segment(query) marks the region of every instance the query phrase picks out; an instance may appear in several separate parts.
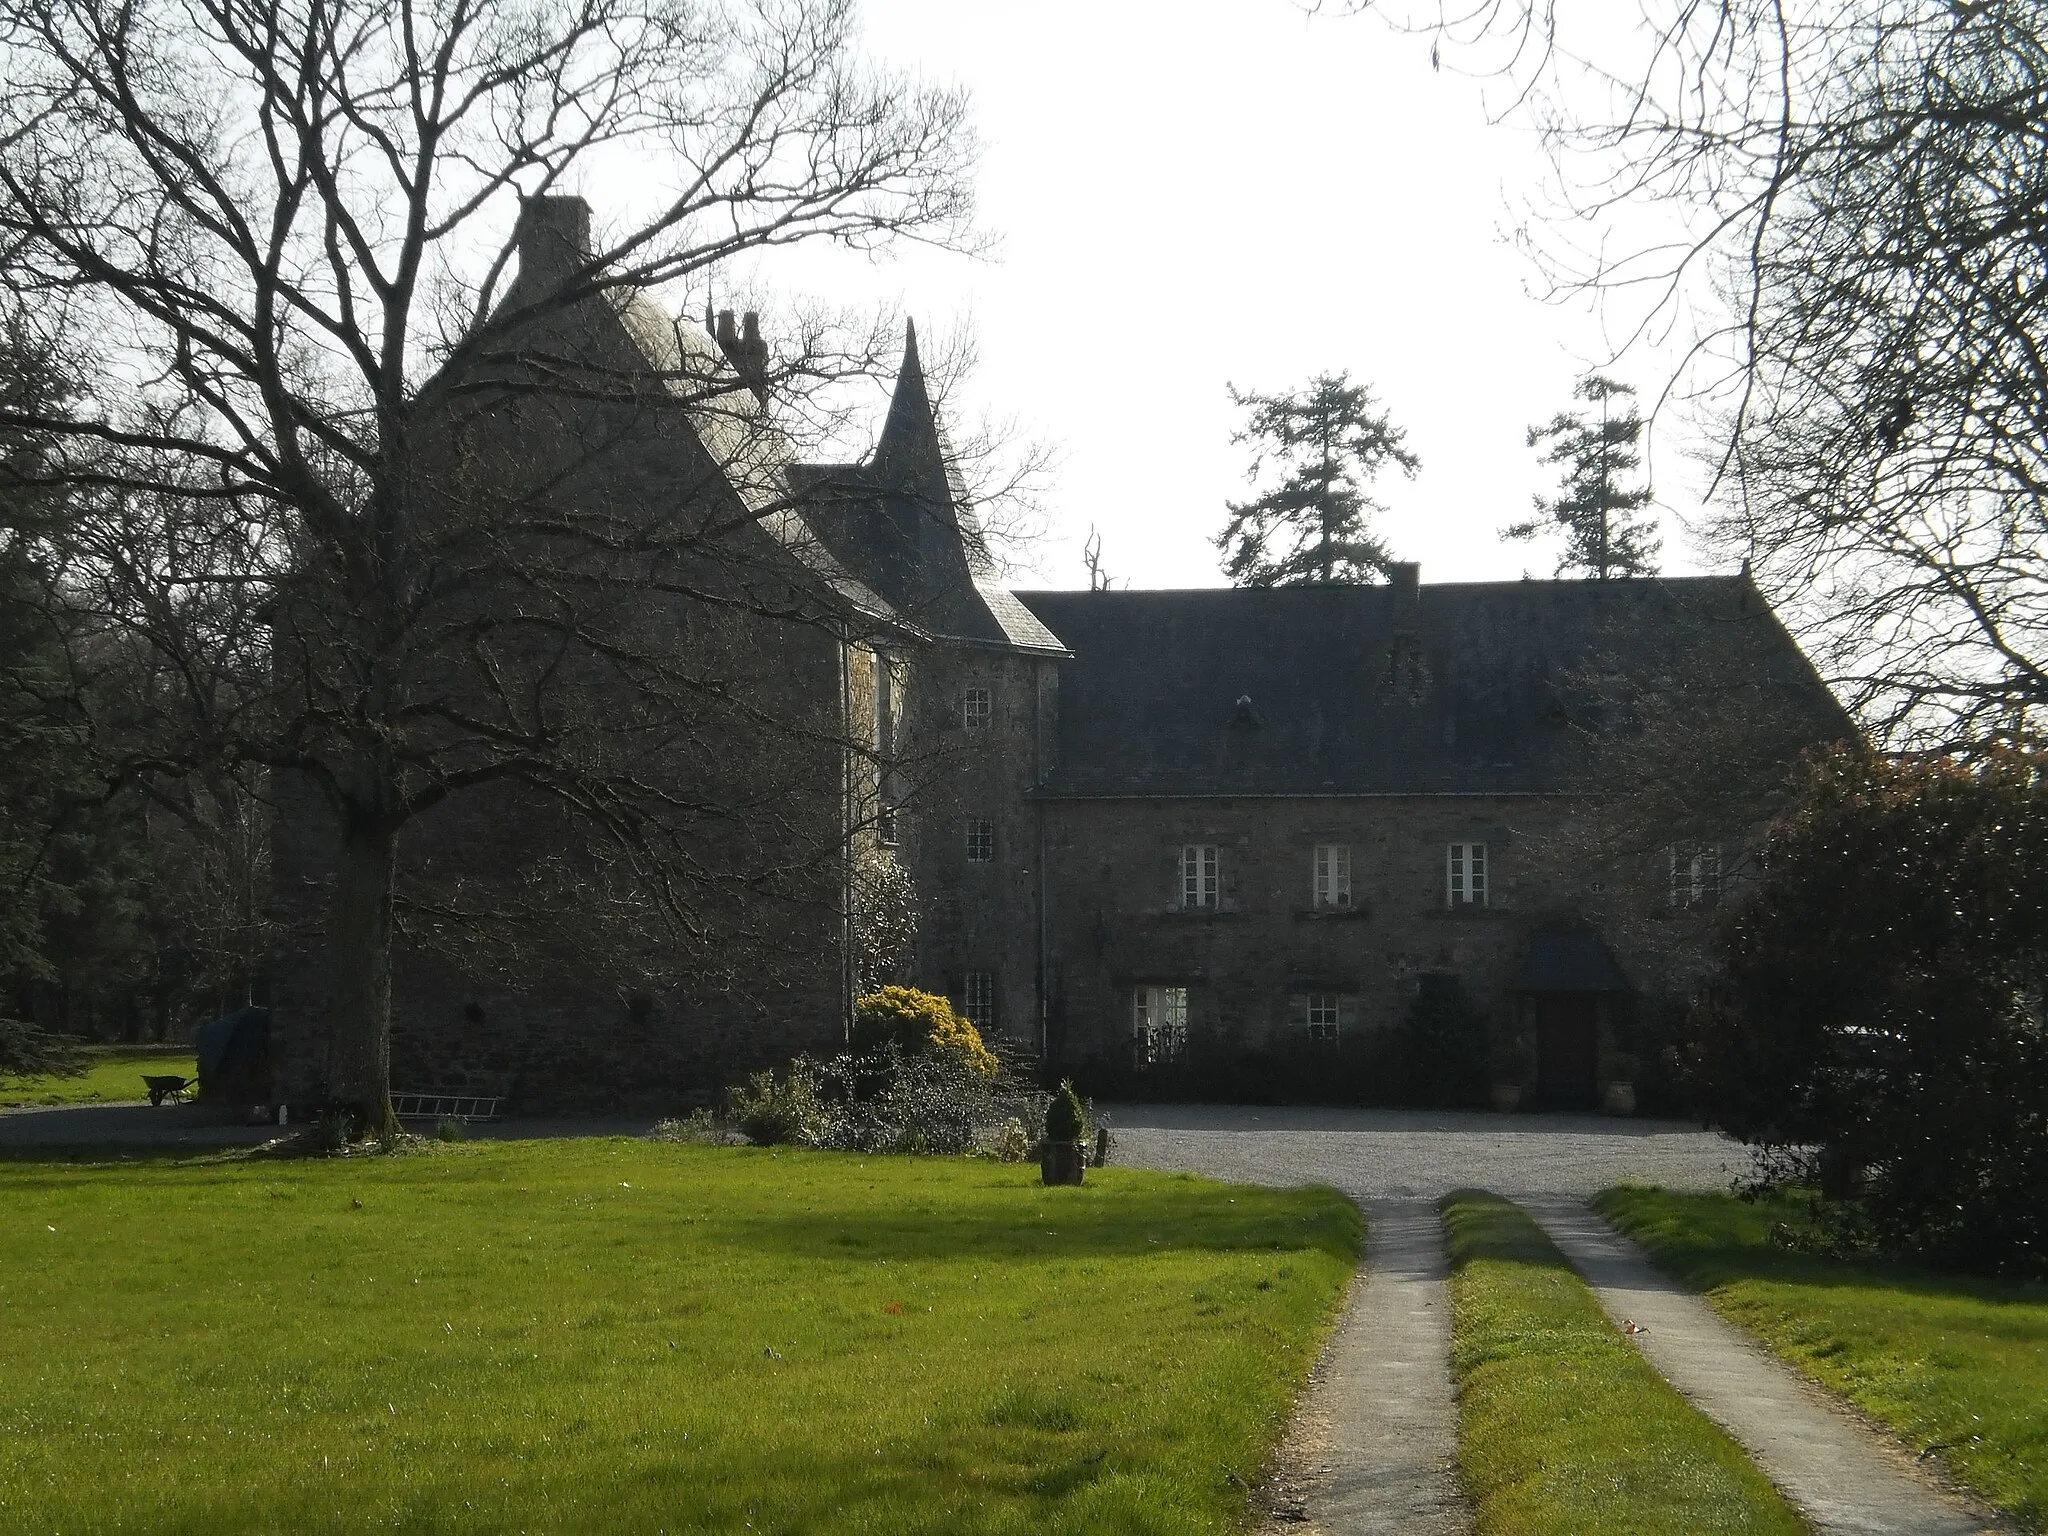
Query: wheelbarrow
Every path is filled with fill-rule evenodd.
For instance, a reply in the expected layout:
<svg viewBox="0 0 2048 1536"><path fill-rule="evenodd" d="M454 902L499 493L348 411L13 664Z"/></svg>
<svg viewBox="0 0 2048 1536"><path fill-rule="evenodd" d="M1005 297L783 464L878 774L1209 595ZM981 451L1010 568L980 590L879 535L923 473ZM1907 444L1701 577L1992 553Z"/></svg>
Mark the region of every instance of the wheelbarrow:
<svg viewBox="0 0 2048 1536"><path fill-rule="evenodd" d="M196 1086L192 1079L178 1075L144 1075L143 1080L147 1089L150 1102L153 1107L159 1106L167 1100L181 1102L188 1099Z"/></svg>

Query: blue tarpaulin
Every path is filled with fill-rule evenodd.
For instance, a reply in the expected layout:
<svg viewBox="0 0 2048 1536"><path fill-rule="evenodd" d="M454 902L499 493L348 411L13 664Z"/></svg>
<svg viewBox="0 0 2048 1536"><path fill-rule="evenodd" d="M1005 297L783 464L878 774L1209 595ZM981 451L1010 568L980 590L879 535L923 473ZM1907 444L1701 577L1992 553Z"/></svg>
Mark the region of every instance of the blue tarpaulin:
<svg viewBox="0 0 2048 1536"><path fill-rule="evenodd" d="M264 1101L266 1087L271 1017L269 1008L246 1007L213 1020L199 1029L196 1041L199 1079L202 1096L230 1096L255 1102Z"/></svg>

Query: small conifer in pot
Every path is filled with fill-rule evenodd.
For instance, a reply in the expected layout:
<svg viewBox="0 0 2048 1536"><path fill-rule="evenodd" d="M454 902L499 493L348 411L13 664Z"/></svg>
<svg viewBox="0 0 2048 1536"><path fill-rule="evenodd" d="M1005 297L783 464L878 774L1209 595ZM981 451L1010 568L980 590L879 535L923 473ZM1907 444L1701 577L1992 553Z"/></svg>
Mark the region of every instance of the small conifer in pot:
<svg viewBox="0 0 2048 1536"><path fill-rule="evenodd" d="M1048 1105L1045 1120L1045 1136L1041 1167L1043 1183L1049 1184L1082 1184L1085 1162L1083 1147L1085 1112L1072 1083L1069 1079L1062 1083Z"/></svg>

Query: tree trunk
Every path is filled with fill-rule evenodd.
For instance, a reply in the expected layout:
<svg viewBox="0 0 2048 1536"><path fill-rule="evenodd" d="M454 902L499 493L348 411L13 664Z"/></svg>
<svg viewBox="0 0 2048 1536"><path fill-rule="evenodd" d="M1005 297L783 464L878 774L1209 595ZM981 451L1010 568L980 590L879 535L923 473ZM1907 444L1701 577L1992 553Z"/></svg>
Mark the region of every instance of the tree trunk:
<svg viewBox="0 0 2048 1536"><path fill-rule="evenodd" d="M397 1131L389 1090L392 897L396 847L395 833L351 826L344 829L328 936L334 968L328 1062L329 1091L336 1105L352 1112L368 1132L381 1135Z"/></svg>

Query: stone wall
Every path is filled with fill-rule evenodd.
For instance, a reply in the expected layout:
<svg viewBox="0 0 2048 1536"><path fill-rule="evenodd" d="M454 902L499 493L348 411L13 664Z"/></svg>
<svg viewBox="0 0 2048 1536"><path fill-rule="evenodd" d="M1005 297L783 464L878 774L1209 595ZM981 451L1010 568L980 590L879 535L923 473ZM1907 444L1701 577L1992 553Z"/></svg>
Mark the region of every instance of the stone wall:
<svg viewBox="0 0 2048 1536"><path fill-rule="evenodd" d="M755 440L706 447L746 425L730 401L708 427L680 407L611 307L593 300L536 327L519 354L579 361L593 373L587 389L444 390L450 414L422 425L414 525L419 612L388 663L410 735L396 746L426 807L402 829L392 1007L393 1087L503 1093L521 1110L655 1110L681 1107L748 1071L841 1039L847 1010L844 929L847 751L843 644L832 607L732 490ZM321 1097L336 958L324 939L338 824L310 781L284 771L275 782L275 900L287 936L273 966L279 1097L307 1104ZM347 720L351 672L315 594L284 614L278 634L301 634L314 674L333 674L329 719ZM666 883L679 923L650 899L650 870ZM659 345L664 321L630 310ZM451 714L482 722L435 736ZM472 779L437 801L437 783Z"/></svg>
<svg viewBox="0 0 2048 1536"><path fill-rule="evenodd" d="M1387 1099L1399 1092L1388 1042L1408 1011L1424 973L1453 973L1502 1036L1524 1028L1514 986L1534 935L1562 931L1598 931L1636 991L1652 999L1685 992L1702 965L1705 916L1664 912L1657 858L1589 869L1578 858L1580 803L1538 796L1061 800L1048 802L1048 969L1057 1063L1107 1091L1199 1096ZM1179 1069L1147 1072L1133 1063L1133 988L1146 984L1185 986L1189 992L1188 1059ZM1183 910L1179 903L1179 851L1184 844L1216 845L1220 852L1220 901L1214 910ZM1484 842L1489 862L1488 902L1481 907L1447 903L1446 844ZM1313 848L1326 842L1351 848L1351 907L1319 911L1313 903ZM1310 1046L1295 998L1310 991L1344 996L1343 1054ZM1637 1018L1626 1006L1607 1008L1601 1045L1608 1051L1632 1048Z"/></svg>
<svg viewBox="0 0 2048 1536"><path fill-rule="evenodd" d="M402 836L398 890L403 937L393 957L392 1086L499 1094L525 1112L670 1111L701 1101L751 1070L838 1045L846 1012L839 826L844 763L829 737L804 757L780 739L751 747L781 753L780 794L688 831L687 873L676 891L688 922L678 930L647 902L599 838L556 804L510 784L473 789L424 814ZM333 956L323 939L334 862L332 813L298 775L278 775L274 901L286 937L272 964L279 1098L304 1105L321 1099ZM776 637L784 675L808 676L823 700L837 695L836 642L818 631ZM445 921L434 914L455 897L478 921ZM742 737L727 746L735 761L747 755ZM703 792L704 784L676 783L678 793Z"/></svg>
<svg viewBox="0 0 2048 1536"><path fill-rule="evenodd" d="M917 882L919 902L918 982L965 1005L966 976L975 972L993 978L993 1031L1016 1046L1035 1053L1041 1044L1039 953L1040 811L1028 794L1045 773L1056 720L1058 671L1052 660L987 648L953 645L932 647L915 655L911 662L905 755L911 792L902 813L898 853ZM969 819L989 821L993 856L985 862L969 860ZM987 689L990 707L986 723L969 726L964 709L968 689Z"/></svg>

